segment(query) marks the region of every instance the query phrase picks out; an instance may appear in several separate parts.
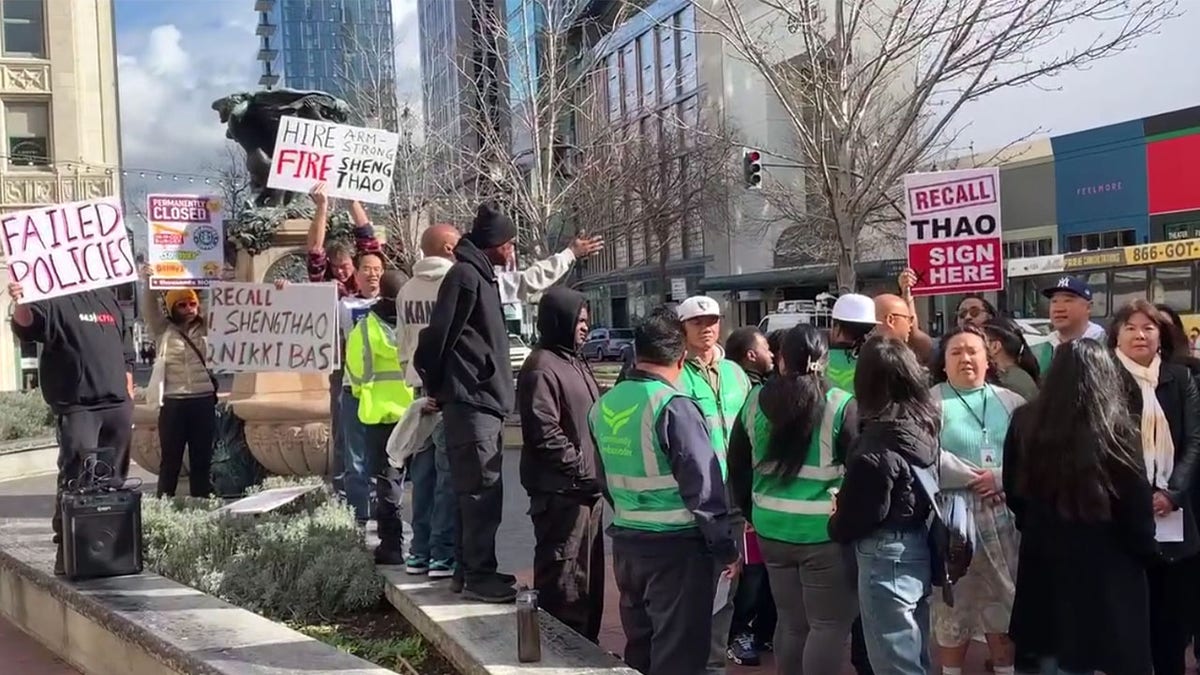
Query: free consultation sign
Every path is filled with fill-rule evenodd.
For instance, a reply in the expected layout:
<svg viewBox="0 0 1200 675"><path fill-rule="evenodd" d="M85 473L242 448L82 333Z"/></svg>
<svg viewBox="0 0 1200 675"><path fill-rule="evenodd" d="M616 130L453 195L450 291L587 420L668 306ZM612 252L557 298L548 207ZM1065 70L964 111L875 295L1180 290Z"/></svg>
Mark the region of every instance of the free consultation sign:
<svg viewBox="0 0 1200 675"><path fill-rule="evenodd" d="M910 174L904 178L906 204L908 264L918 277L912 289L913 295L922 296L997 291L1004 288L1003 269L999 169L993 168Z"/></svg>

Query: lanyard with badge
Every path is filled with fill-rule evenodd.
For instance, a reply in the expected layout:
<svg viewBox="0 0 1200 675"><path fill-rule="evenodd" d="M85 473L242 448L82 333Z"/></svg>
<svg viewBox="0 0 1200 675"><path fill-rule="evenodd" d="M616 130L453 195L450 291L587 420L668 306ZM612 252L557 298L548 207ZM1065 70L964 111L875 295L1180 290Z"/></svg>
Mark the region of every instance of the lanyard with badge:
<svg viewBox="0 0 1200 675"><path fill-rule="evenodd" d="M996 448L992 443L987 425L987 406L991 391L990 385L985 385L983 392L983 402L981 414L977 415L970 405L956 388L948 383L946 384L955 394L964 407L979 425L982 432L982 438L979 448L982 468L996 468L998 464Z"/></svg>

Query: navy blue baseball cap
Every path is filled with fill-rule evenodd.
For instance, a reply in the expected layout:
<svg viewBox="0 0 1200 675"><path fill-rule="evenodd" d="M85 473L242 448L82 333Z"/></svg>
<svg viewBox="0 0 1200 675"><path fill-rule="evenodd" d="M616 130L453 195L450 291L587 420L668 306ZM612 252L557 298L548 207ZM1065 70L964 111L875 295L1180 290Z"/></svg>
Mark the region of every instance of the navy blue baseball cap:
<svg viewBox="0 0 1200 675"><path fill-rule="evenodd" d="M1057 280L1055 284L1042 289L1042 295L1047 298L1051 298L1056 294L1061 292L1070 293L1090 302L1093 298L1093 294L1088 284L1083 280L1073 276L1063 276Z"/></svg>

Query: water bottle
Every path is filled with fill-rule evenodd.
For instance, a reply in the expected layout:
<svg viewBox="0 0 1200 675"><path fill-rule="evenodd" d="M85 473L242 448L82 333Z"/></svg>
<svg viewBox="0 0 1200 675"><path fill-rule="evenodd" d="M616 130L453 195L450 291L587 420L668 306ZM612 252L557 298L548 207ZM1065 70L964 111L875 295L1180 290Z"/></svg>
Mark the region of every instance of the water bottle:
<svg viewBox="0 0 1200 675"><path fill-rule="evenodd" d="M540 635L538 617L538 595L536 590L520 590L516 597L517 638L518 660L523 663L537 662L541 660Z"/></svg>

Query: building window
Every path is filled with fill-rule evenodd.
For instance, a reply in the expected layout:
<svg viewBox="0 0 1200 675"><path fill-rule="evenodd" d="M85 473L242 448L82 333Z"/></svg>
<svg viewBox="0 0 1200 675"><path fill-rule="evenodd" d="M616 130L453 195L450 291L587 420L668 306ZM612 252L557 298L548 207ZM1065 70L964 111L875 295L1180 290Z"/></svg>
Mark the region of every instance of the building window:
<svg viewBox="0 0 1200 675"><path fill-rule="evenodd" d="M656 79L658 66L656 55L656 33L652 30L638 37L642 83L641 81L642 95L642 105L644 109L649 110L653 108L657 102L658 86Z"/></svg>
<svg viewBox="0 0 1200 675"><path fill-rule="evenodd" d="M661 98L665 103L674 99L677 94L677 72L676 61L677 57L676 32L672 25L660 25L658 29L660 44L659 48L660 70Z"/></svg>
<svg viewBox="0 0 1200 675"><path fill-rule="evenodd" d="M1123 229L1075 235L1069 235L1066 239L1066 248L1065 253L1071 253L1083 251L1089 251L1137 245L1136 231L1132 229Z"/></svg>
<svg viewBox="0 0 1200 675"><path fill-rule="evenodd" d="M690 6L676 15L676 24L679 30L679 47L678 64L680 88L684 93L696 88L697 82L696 40L695 25L695 10Z"/></svg>
<svg viewBox="0 0 1200 675"><path fill-rule="evenodd" d="M1178 266L1161 266L1154 269L1154 280L1151 299L1155 302L1167 304L1181 314L1191 314L1194 309L1192 286L1193 271L1191 265L1180 265Z"/></svg>
<svg viewBox="0 0 1200 675"><path fill-rule="evenodd" d="M1164 226L1165 239L1169 241L1187 239L1200 237L1200 222L1192 222L1188 223L1177 223Z"/></svg>
<svg viewBox="0 0 1200 675"><path fill-rule="evenodd" d="M30 102L6 102L4 117L8 146L7 151L10 166L24 167L49 165L50 161L49 132L49 107L48 103Z"/></svg>
<svg viewBox="0 0 1200 675"><path fill-rule="evenodd" d="M1005 259L1025 258L1049 255L1053 254L1053 238L1047 237L1043 238L1016 240L1004 242L1004 255Z"/></svg>
<svg viewBox="0 0 1200 675"><path fill-rule="evenodd" d="M44 0L3 0L0 10L3 22L3 55L7 57L45 57L45 49Z"/></svg>

